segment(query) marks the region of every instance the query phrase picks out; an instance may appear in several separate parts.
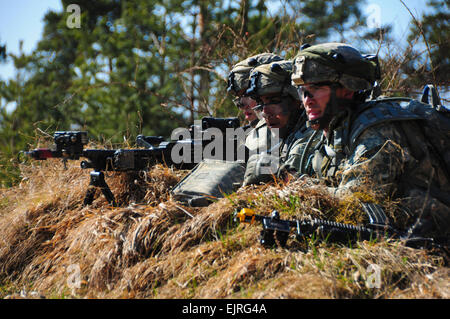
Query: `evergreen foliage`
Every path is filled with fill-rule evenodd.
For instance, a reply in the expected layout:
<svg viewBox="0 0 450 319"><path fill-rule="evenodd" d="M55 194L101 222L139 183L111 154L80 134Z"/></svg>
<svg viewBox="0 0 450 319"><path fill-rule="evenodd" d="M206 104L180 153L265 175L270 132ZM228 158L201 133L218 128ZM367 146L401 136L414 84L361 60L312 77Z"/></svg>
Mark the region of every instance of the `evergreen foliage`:
<svg viewBox="0 0 450 319"><path fill-rule="evenodd" d="M54 130L86 129L92 139L114 143L134 140L137 134L169 136L174 128L189 125L196 119L206 115L217 116L237 116L237 111L226 91L227 74L233 65L248 56L263 52L273 52L287 58L292 58L304 42L337 41L349 41L347 30L360 35L359 41L376 41L381 29L377 32L367 27L361 8L364 0L338 1L327 0L279 1L265 1L157 0L137 0L129 1L107 0L62 0L63 12L48 11L44 18L44 32L35 51L30 54L11 54L0 40L0 63L13 60L17 73L13 79L0 79L0 184L10 186L19 179L15 158L19 151L36 145L36 137L51 136ZM433 70L417 68L417 59L402 68L402 73L415 75L414 85L423 85L422 81L429 82L431 73L440 81L448 74L448 4L443 1L430 0L435 12L423 17L423 30L431 45ZM75 12L67 9L74 4L80 7L79 27L73 25ZM387 39L391 29L387 26L382 31ZM444 6L447 11L441 12L440 6ZM412 36L420 31L412 29Z"/></svg>

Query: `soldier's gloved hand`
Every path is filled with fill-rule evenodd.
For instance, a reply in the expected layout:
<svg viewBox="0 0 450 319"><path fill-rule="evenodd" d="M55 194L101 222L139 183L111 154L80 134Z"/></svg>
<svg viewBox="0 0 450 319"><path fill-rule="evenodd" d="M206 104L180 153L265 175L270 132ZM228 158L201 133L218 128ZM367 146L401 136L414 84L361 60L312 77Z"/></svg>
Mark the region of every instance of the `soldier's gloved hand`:
<svg viewBox="0 0 450 319"><path fill-rule="evenodd" d="M243 186L254 184L258 184L268 182L272 180L277 172L279 165L279 157L274 156L264 153L260 154L253 154L249 159L247 163L246 170L244 176L244 181Z"/></svg>

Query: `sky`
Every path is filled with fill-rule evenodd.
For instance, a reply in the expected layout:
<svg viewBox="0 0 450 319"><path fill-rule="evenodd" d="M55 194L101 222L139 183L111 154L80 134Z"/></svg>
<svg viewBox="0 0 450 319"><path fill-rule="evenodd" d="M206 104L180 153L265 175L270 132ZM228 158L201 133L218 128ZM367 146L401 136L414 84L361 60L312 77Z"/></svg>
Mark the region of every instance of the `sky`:
<svg viewBox="0 0 450 319"><path fill-rule="evenodd" d="M45 13L50 10L61 11L63 8L60 0L0 0L0 44L7 44L7 51L17 54L19 51L19 41L23 39L23 51L27 54L31 53L36 47L37 43L42 36L43 28L43 20ZM381 22L382 25L389 23L394 26L394 34L400 39L404 39L407 32L410 26L410 14L399 0L366 0L366 4L363 8L372 18L373 23ZM405 3L416 16L420 16L425 9L426 0L404 0ZM0 64L0 79L4 80L13 77L15 73L12 63Z"/></svg>
<svg viewBox="0 0 450 319"><path fill-rule="evenodd" d="M37 43L40 39L43 32L43 19L46 12L52 10L62 11L62 5L60 0L0 0L0 44L6 44L7 48L7 52L11 52L17 54L19 53L19 41L23 39L23 52L29 54L36 48ZM0 78L5 79L12 77L15 72L11 62L6 65L0 63Z"/></svg>

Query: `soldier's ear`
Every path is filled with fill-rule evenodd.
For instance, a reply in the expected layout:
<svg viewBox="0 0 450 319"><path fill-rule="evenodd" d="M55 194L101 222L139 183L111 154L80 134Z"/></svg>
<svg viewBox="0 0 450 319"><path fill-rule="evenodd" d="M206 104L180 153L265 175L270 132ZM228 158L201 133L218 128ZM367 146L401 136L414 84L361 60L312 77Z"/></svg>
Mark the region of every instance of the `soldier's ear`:
<svg viewBox="0 0 450 319"><path fill-rule="evenodd" d="M337 98L348 99L353 99L354 95L355 92L348 89L344 87L341 87L336 89L336 96Z"/></svg>

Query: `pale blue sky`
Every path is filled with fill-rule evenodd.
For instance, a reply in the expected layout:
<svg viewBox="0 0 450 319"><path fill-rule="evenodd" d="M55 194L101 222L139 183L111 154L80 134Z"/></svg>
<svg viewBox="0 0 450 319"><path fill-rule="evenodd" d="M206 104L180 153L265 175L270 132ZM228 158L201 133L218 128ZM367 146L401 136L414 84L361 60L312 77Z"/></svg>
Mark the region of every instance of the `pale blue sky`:
<svg viewBox="0 0 450 319"><path fill-rule="evenodd" d="M62 8L61 0L0 0L0 44L6 43L8 52L19 53L19 41L23 39L23 51L30 54L36 47L37 43L41 37L43 30L43 20L45 13L51 9L60 11ZM14 73L14 66L9 62L7 65L0 64L0 78L5 79L11 77Z"/></svg>
<svg viewBox="0 0 450 319"><path fill-rule="evenodd" d="M61 11L63 8L60 0L0 0L0 43L6 43L8 52L19 53L19 40L24 40L23 49L24 53L30 53L35 49L43 31L43 18L46 12L51 9ZM377 5L380 10L381 21L382 25L388 23L393 24L395 33L400 40L404 39L410 25L410 15L406 9L399 0L367 0L366 7L372 4ZM420 16L425 8L426 0L403 0L406 4L415 15ZM0 78L5 79L12 77L14 74L14 68L11 63L5 64L0 64Z"/></svg>

